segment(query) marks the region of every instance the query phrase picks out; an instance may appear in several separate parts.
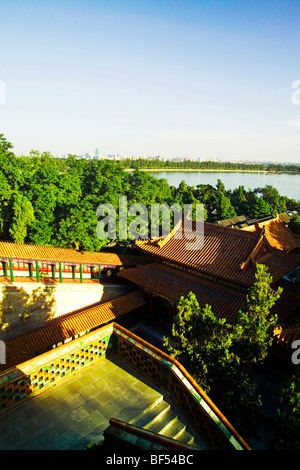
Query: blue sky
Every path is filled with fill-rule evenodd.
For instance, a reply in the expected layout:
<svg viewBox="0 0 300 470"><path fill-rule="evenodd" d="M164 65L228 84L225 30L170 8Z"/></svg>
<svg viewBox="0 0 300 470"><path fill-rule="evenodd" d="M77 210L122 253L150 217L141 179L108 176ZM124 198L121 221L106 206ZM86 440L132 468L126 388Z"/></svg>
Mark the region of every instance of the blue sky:
<svg viewBox="0 0 300 470"><path fill-rule="evenodd" d="M219 1L215 0L155 1L54 0L50 1L2 0L0 15L0 82L5 83L5 104L0 104L0 131L13 143L16 154L26 154L32 149L60 154L93 152L96 147L104 154L153 155L300 162L300 104L292 103L292 83L300 79L300 1Z"/></svg>

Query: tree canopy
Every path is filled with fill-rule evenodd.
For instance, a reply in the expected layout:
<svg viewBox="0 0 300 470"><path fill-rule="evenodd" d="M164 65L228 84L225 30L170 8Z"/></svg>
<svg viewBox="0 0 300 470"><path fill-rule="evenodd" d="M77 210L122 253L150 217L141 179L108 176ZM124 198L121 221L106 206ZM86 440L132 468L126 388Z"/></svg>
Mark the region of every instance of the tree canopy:
<svg viewBox="0 0 300 470"><path fill-rule="evenodd" d="M0 236L2 240L53 246L60 246L93 251L98 250L111 240L101 240L97 237L96 230L98 219L96 213L99 204L111 204L116 210L118 224L119 197L126 195L129 206L136 203L144 204L151 214L150 204L178 204L183 208L183 204L193 204L192 217L196 216L195 204L204 204L204 220L212 222L243 214L250 218L257 218L273 214L277 211L287 209L300 212L300 201L280 196L277 190L271 186L248 191L242 186L232 191L226 189L222 181L218 180L216 186L201 184L194 187L183 181L177 187L169 186L167 179L158 179L139 169L144 168L143 161L134 164L135 171L124 171L130 166L128 161L115 162L108 160L93 160L79 159L73 154L64 159L55 158L48 152L31 151L28 156L17 156L12 152L13 146L0 133ZM293 226L298 231L296 222ZM128 217L128 225L132 221Z"/></svg>
<svg viewBox="0 0 300 470"><path fill-rule="evenodd" d="M249 428L249 420L254 423L253 417L261 403L261 398L256 388L254 372L256 367L264 362L271 344L270 328L275 325L277 318L269 313L281 293L281 287L275 292L271 287L272 279L265 265L258 265L254 284L249 289L245 306L238 316L233 325L224 318L220 318L214 313L209 305L200 308L195 295L191 291L186 298L181 297L177 309L177 314L173 322L171 335L165 339L164 344L170 354L181 362L197 382L232 421L242 428L246 424Z"/></svg>

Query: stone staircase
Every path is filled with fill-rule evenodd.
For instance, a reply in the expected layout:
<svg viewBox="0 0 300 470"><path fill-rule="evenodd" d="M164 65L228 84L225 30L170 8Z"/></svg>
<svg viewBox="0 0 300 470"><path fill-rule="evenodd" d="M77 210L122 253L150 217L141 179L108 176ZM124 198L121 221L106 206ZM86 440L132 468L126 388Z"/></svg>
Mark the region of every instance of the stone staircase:
<svg viewBox="0 0 300 470"><path fill-rule="evenodd" d="M184 419L173 406L161 395L156 401L129 422L130 424L178 441L179 442L195 447L199 450L206 449L206 445L199 439Z"/></svg>

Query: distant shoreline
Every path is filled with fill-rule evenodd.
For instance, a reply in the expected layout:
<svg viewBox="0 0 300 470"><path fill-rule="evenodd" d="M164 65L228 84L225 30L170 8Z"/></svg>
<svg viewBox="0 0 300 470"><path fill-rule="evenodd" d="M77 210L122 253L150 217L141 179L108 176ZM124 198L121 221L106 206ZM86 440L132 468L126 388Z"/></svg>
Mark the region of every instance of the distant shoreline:
<svg viewBox="0 0 300 470"><path fill-rule="evenodd" d="M219 173L223 172L232 173L265 173L270 175L275 174L295 174L293 175L299 174L298 172L288 171L277 171L257 170L247 170L235 169L237 170L231 169L230 170L224 169L189 169L185 168L183 169L173 168L175 169L169 168L161 168L157 169L153 168L139 168L140 171L155 172L212 172ZM136 170L133 168L128 168L123 170L127 171L132 172Z"/></svg>

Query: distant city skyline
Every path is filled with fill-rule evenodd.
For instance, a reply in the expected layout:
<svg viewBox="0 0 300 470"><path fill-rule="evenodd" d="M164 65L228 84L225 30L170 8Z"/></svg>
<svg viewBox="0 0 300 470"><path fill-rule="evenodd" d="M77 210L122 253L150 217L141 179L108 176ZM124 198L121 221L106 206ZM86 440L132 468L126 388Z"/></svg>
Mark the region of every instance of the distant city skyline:
<svg viewBox="0 0 300 470"><path fill-rule="evenodd" d="M88 149L99 149L100 154L159 155L169 158L179 157L237 161L300 162L300 108L299 29L300 3L290 0L242 1L226 0L151 0L144 2L133 0L55 0L48 2L41 0L3 0L1 4L0 49L1 56L0 131L13 145L15 154L28 154L31 150L48 151L55 155L71 154L84 155Z"/></svg>
<svg viewBox="0 0 300 470"><path fill-rule="evenodd" d="M207 161L216 162L222 162L254 164L265 164L280 163L275 161L266 161L241 159L237 160L230 159L202 157L194 157L176 156L168 157L161 155L128 155L123 153L117 154L102 154L97 147L93 153L87 152L83 154L74 154L77 158L94 159L104 159L121 160L128 159L135 160L140 159L153 160L181 162L188 161L192 161L203 162ZM55 155L55 157L60 158L66 158L71 154L64 154L60 155ZM292 162L286 161L282 164L293 164L300 165L300 162Z"/></svg>

